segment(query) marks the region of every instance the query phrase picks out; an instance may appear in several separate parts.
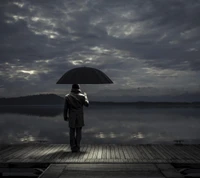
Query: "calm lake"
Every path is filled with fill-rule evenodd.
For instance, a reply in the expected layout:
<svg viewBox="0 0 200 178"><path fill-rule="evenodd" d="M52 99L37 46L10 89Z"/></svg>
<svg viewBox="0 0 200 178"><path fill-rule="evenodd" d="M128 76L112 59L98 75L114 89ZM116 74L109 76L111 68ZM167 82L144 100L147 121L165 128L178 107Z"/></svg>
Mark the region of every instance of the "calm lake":
<svg viewBox="0 0 200 178"><path fill-rule="evenodd" d="M94 104L87 108L84 107L85 126L83 128L82 143L87 143L98 144L102 143L115 144L146 144L155 143L173 144L176 139L183 139L186 144L200 144L200 108L166 107L138 107L123 105L114 105L110 104L106 105L98 105ZM53 106L0 106L0 144L8 143L29 142L34 141L45 140L51 143L69 143L69 133L68 122L65 122L63 118L63 106Z"/></svg>

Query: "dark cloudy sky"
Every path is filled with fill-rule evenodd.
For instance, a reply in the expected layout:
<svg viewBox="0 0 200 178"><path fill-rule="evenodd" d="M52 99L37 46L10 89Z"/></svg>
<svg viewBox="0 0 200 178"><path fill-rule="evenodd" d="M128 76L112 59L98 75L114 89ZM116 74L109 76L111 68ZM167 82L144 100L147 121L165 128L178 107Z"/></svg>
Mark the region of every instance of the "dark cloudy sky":
<svg viewBox="0 0 200 178"><path fill-rule="evenodd" d="M130 96L134 99L141 96L150 98L159 97L164 99L168 96L176 96L182 94L195 98L199 96L200 82L200 0L194 0L80 0L0 0L0 93L0 97L21 96L43 93L54 93L63 96L70 91L71 85L57 85L56 82L66 71L75 67L86 66L98 68L104 72L113 80L114 84L100 85L83 85L84 89L90 98L103 99L124 100Z"/></svg>

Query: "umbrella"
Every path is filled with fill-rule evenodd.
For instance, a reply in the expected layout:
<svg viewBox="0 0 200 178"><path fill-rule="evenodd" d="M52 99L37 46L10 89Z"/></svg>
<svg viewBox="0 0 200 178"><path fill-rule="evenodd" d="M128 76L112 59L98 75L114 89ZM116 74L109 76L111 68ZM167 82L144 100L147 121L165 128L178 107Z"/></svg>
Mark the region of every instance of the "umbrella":
<svg viewBox="0 0 200 178"><path fill-rule="evenodd" d="M56 84L91 84L109 84L114 82L106 75L106 74L99 70L95 68L89 67L78 67L73 69L72 69L68 71L58 80Z"/></svg>

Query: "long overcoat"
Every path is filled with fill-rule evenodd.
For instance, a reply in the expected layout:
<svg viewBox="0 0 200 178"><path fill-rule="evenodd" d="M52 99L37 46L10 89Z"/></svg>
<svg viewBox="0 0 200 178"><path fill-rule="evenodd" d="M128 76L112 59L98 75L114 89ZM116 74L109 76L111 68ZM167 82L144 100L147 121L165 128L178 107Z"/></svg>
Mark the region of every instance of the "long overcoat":
<svg viewBox="0 0 200 178"><path fill-rule="evenodd" d="M83 105L87 106L88 108L89 104L88 97L81 93L80 89L72 89L70 93L65 96L64 114L64 117L67 116L68 110L69 112L69 127L73 128L82 127L85 125L84 122L84 118Z"/></svg>

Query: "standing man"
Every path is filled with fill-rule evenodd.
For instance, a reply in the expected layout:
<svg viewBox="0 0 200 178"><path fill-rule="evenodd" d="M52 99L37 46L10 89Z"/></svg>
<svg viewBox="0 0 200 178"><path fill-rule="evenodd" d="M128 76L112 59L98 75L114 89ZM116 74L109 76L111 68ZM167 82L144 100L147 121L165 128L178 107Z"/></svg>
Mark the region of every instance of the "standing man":
<svg viewBox="0 0 200 178"><path fill-rule="evenodd" d="M79 152L80 150L80 145L82 134L82 128L85 124L84 123L84 119L83 106L84 104L87 108L89 106L89 102L87 96L87 95L84 91L84 94L81 93L80 86L79 84L73 84L72 86L71 93L66 95L65 97L64 112L64 119L65 121L69 121L70 135L70 144L72 152ZM69 114L68 116L68 112L69 110Z"/></svg>

